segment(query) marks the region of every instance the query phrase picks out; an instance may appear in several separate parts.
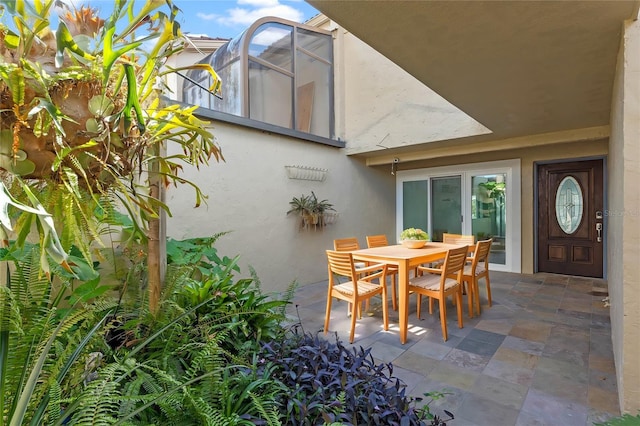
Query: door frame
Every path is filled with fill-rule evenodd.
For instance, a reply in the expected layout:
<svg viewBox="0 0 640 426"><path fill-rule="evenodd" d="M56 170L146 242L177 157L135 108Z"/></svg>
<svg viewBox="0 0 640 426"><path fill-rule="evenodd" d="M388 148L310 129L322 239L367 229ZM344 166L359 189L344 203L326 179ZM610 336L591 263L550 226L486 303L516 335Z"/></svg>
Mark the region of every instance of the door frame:
<svg viewBox="0 0 640 426"><path fill-rule="evenodd" d="M533 187L534 191L533 196L534 211L533 224L534 245L533 249L534 259L534 273L539 272L538 259L539 235L537 231L538 227L539 205L539 193L538 189L539 167L544 165L576 162L597 160L601 160L603 164L603 212L606 212L608 208L608 188L607 183L608 179L607 166L607 155L600 156L578 157L544 161L535 161L533 168ZM608 227L608 215L604 213L603 222L603 233L604 237L603 246L603 279L607 279Z"/></svg>
<svg viewBox="0 0 640 426"><path fill-rule="evenodd" d="M463 218L463 233L471 233L471 175L494 173L507 173L507 236L509 249L506 253L506 264L491 264L491 270L521 273L522 260L521 193L521 158L507 160L501 160L488 162L459 164L448 166L407 170L396 172L396 236L402 231L403 207L403 185L404 181L428 180L432 178L454 176L461 176L461 203ZM431 213L429 208L428 213L430 227L432 222L430 217ZM429 192L431 186L429 182Z"/></svg>

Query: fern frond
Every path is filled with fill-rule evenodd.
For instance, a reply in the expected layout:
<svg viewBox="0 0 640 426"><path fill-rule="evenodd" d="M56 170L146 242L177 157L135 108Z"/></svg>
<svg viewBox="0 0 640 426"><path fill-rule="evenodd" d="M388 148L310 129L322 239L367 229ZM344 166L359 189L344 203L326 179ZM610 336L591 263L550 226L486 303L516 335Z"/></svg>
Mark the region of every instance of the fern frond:
<svg viewBox="0 0 640 426"><path fill-rule="evenodd" d="M49 389L49 402L47 406L47 416L50 424L54 424L56 422L60 419L62 407L61 404L62 391L60 385L54 381L51 385Z"/></svg>
<svg viewBox="0 0 640 426"><path fill-rule="evenodd" d="M47 308L50 302L51 290L51 283L39 266L40 253L36 246L32 246L27 248L20 256L16 265L16 269L11 278L11 286L21 306L26 307Z"/></svg>
<svg viewBox="0 0 640 426"><path fill-rule="evenodd" d="M122 366L114 363L106 366L100 370L98 379L91 381L84 390L80 396L71 401L67 409L65 420L74 425L112 425L116 419L122 399L118 382L114 379L122 374L123 370Z"/></svg>
<svg viewBox="0 0 640 426"><path fill-rule="evenodd" d="M22 317L20 307L10 288L4 286L0 286L0 332L9 332L23 335L24 331L22 325Z"/></svg>
<svg viewBox="0 0 640 426"><path fill-rule="evenodd" d="M282 424L280 420L279 412L273 394L267 402L264 397L258 396L251 392L249 392L249 396L253 404L260 415L261 419L267 422L267 425L272 426L281 426Z"/></svg>

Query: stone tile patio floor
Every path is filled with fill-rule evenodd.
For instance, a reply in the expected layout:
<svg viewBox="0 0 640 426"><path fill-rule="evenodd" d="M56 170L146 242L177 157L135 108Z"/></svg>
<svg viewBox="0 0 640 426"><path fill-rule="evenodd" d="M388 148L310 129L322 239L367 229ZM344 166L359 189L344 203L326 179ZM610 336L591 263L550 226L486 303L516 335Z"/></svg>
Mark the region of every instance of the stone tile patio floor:
<svg viewBox="0 0 640 426"><path fill-rule="evenodd" d="M437 303L432 316L428 314L427 298L423 298L422 321L415 316L416 296L411 296L408 339L404 346L399 341L397 312L393 311L389 302L390 331L383 331L380 301L374 302L370 313L357 320L354 346L371 347L373 357L377 360L394 364L393 375L403 380L410 395L420 396L429 391L451 392L443 398L430 404L432 412L442 416L445 409L455 414L455 419L447 424L458 426L500 426L517 425L590 426L620 414L618 403L611 338L609 310L602 301L607 295L607 284L604 280L548 274L524 275L491 271L492 307L488 307L483 280L480 285L482 308L481 315L469 320L465 295L464 327L459 330L454 307L448 302L448 342L442 340ZM302 287L297 291L291 310L291 314L298 315L306 332L322 331L326 304L327 280ZM348 348L349 319L346 314L346 303L333 299L329 339L335 339L335 334Z"/></svg>

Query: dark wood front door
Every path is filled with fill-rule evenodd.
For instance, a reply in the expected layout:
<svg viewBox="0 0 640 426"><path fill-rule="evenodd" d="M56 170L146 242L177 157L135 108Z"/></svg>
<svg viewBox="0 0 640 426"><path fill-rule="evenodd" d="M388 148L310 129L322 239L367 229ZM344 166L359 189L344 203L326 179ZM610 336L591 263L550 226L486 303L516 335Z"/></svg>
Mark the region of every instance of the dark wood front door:
<svg viewBox="0 0 640 426"><path fill-rule="evenodd" d="M603 160L590 160L562 163L538 165L538 271L590 277L603 277L604 209L603 202Z"/></svg>

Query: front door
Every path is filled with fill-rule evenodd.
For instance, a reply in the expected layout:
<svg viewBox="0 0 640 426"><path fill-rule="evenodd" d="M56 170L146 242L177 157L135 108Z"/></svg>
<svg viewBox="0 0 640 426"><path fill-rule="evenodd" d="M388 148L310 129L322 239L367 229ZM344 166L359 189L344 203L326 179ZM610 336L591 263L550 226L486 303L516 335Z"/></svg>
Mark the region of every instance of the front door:
<svg viewBox="0 0 640 426"><path fill-rule="evenodd" d="M561 163L538 165L538 271L571 275L594 277L603 277L603 241L604 237L603 220L603 160L591 160Z"/></svg>

